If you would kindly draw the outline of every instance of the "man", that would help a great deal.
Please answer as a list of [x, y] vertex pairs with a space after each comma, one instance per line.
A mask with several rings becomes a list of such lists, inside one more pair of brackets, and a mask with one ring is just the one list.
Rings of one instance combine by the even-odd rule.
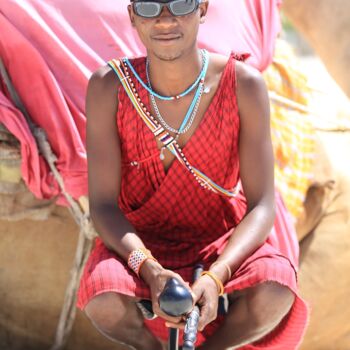
[[[301, 341], [307, 319], [307, 308], [298, 295], [296, 286], [297, 242], [280, 198], [274, 196], [273, 159], [269, 126], [269, 108], [266, 88], [259, 73], [237, 60], [234, 54], [229, 58], [199, 50], [197, 46], [197, 35], [200, 24], [205, 22], [209, 2], [196, 0], [133, 1], [128, 7], [130, 19], [147, 51], [147, 57], [113, 62], [94, 73], [89, 83], [86, 106], [90, 204], [92, 219], [100, 236], [87, 264], [79, 291], [78, 306], [83, 309], [99, 331], [112, 340], [126, 344], [135, 349], [163, 349], [167, 326], [183, 328], [185, 320], [167, 316], [159, 309], [158, 298], [168, 278], [175, 277], [185, 284], [190, 283], [193, 268], [198, 261], [204, 264], [205, 273], [189, 288], [200, 308], [199, 341], [201, 349], [256, 348], [294, 350]], [[144, 321], [135, 301], [150, 297], [157, 319]], [[218, 297], [225, 287], [230, 307], [224, 319], [217, 318]]]

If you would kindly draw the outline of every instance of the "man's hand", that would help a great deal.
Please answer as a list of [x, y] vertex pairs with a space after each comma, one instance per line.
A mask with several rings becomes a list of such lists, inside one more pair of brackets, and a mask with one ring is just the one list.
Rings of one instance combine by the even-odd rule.
[[189, 286], [189, 284], [184, 281], [180, 275], [170, 270], [164, 269], [159, 263], [149, 260], [144, 263], [141, 269], [140, 274], [149, 287], [151, 292], [152, 305], [153, 311], [156, 315], [164, 319], [171, 324], [177, 325], [181, 323], [184, 319], [184, 317], [173, 317], [166, 314], [160, 309], [159, 301], [159, 297], [163, 290], [165, 285], [170, 278], [176, 278], [183, 286], [188, 288], [189, 292], [193, 295], [193, 299], [195, 299], [194, 295]]
[[[192, 286], [192, 291], [194, 295], [194, 305], [198, 304], [200, 311], [200, 315], [198, 327], [198, 331], [202, 331], [206, 325], [215, 320], [217, 316], [219, 295], [217, 286], [215, 282], [210, 276], [204, 275], [199, 278]], [[166, 322], [167, 327], [180, 328], [184, 329], [186, 324], [186, 316], [176, 322]]]

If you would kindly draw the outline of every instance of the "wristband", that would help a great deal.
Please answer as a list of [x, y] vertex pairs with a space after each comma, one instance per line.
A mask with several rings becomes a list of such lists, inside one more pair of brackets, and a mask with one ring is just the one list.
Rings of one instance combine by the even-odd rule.
[[210, 269], [215, 266], [218, 265], [224, 265], [227, 271], [228, 276], [227, 279], [228, 281], [231, 278], [232, 274], [232, 273], [231, 269], [229, 265], [223, 261], [216, 261], [218, 262], [214, 262], [210, 267]]
[[150, 251], [144, 248], [139, 248], [135, 250], [134, 250], [129, 254], [128, 261], [128, 265], [131, 270], [139, 277], [139, 273], [142, 266], [145, 261], [149, 259], [156, 261], [157, 261], [152, 255]]
[[224, 288], [223, 284], [219, 278], [213, 273], [209, 271], [204, 271], [201, 273], [201, 277], [202, 276], [206, 275], [213, 279], [217, 286], [218, 290], [219, 296], [222, 296], [224, 293]]

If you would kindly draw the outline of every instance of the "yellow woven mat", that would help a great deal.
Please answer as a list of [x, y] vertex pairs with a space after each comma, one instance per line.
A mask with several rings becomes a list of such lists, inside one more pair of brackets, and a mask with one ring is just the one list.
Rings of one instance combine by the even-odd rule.
[[308, 188], [313, 177], [312, 171], [315, 148], [315, 130], [311, 121], [311, 116], [307, 109], [309, 99], [311, 99], [312, 92], [307, 85], [307, 78], [297, 68], [296, 60], [294, 55], [290, 48], [285, 44], [279, 43], [276, 49], [275, 57], [273, 62], [264, 74], [271, 98], [271, 122], [272, 136], [275, 158], [275, 179], [277, 187], [281, 192], [287, 207], [296, 221], [302, 210], [302, 205]]

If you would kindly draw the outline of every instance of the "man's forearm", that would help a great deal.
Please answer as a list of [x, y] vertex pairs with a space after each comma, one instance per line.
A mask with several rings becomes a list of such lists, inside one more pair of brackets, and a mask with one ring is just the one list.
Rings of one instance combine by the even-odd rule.
[[[94, 225], [105, 245], [110, 249], [114, 251], [127, 262], [130, 252], [139, 248], [147, 248], [137, 234], [135, 230], [126, 218], [117, 205], [111, 204], [101, 205], [96, 209], [91, 210], [91, 213]], [[148, 285], [155, 275], [157, 275], [162, 268], [158, 262], [151, 260], [147, 260], [142, 266], [140, 270], [140, 276]]]
[[[224, 250], [220, 255], [217, 262], [223, 262], [229, 266], [233, 274], [246, 259], [257, 249], [263, 244], [270, 232], [273, 226], [275, 214], [273, 208], [267, 208], [263, 206], [256, 206], [246, 215], [235, 229]], [[210, 269], [224, 282], [228, 279], [227, 270], [223, 264], [217, 264]]]
[[116, 204], [105, 204], [91, 209], [92, 220], [99, 235], [108, 248], [114, 251], [126, 261], [127, 261], [130, 252], [136, 249], [145, 247], [142, 241], [136, 234], [135, 230], [118, 207]]

